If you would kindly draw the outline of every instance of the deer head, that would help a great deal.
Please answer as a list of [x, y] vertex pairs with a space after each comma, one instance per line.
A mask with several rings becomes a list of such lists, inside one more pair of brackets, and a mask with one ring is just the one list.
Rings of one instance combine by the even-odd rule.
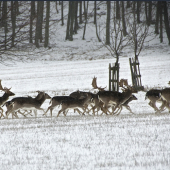
[[6, 93], [11, 96], [16, 95], [10, 91], [11, 89], [10, 87], [9, 89], [6, 87], [3, 88], [1, 83], [1, 79], [0, 81], [0, 90], [4, 91]]
[[92, 85], [94, 89], [98, 89], [100, 91], [106, 91], [104, 89], [107, 87], [103, 88], [97, 86], [97, 77], [94, 76], [93, 80], [92, 81]]

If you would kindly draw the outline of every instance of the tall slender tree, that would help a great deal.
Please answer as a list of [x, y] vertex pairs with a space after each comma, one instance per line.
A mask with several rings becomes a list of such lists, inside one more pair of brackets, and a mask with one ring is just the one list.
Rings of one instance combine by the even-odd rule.
[[50, 1], [46, 1], [46, 19], [45, 32], [45, 40], [44, 47], [48, 47], [49, 43], [49, 24], [50, 10]]
[[111, 5], [111, 1], [107, 1], [107, 12], [106, 25], [106, 43], [104, 44], [109, 45], [110, 45], [110, 13]]
[[170, 27], [169, 22], [168, 15], [167, 2], [165, 1], [161, 2], [163, 3], [164, 15], [164, 19], [165, 27], [168, 39], [169, 43], [170, 46]]
[[121, 1], [122, 9], [122, 23], [123, 31], [123, 35], [126, 36], [127, 35], [126, 26], [125, 18], [124, 5], [124, 1]]

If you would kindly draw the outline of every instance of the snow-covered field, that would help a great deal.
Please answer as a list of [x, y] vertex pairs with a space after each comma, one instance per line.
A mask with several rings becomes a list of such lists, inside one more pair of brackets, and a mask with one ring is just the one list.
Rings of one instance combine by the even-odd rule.
[[[136, 113], [133, 115], [124, 108], [119, 116], [88, 116], [81, 116], [70, 110], [66, 118], [61, 114], [57, 119], [58, 107], [53, 112], [53, 118], [48, 112], [48, 117], [43, 117], [41, 111], [38, 112], [38, 118], [31, 117], [16, 119], [9, 118], [0, 120], [0, 129], [1, 133], [0, 138], [0, 158], [1, 169], [55, 169], [101, 169], [105, 170], [116, 169], [170, 169], [170, 122], [170, 117], [167, 110], [160, 114], [155, 114], [153, 109], [147, 103], [144, 92], [140, 92], [136, 95], [139, 100], [130, 102], [131, 109]], [[17, 62], [13, 67], [1, 66], [1, 72], [2, 86], [11, 87], [16, 96], [36, 96], [36, 90], [42, 90], [48, 93], [52, 97], [58, 95], [68, 95], [72, 92], [77, 90], [90, 91], [94, 92], [91, 85], [93, 76], [96, 76], [98, 85], [103, 87], [108, 86], [108, 65], [113, 62], [113, 59], [106, 59], [102, 60], [61, 61], [36, 61], [28, 63]], [[148, 55], [140, 57], [142, 80], [143, 85], [148, 88], [155, 87], [166, 87], [169, 80], [170, 64], [169, 56], [160, 52], [161, 58], [159, 55], [155, 56]], [[128, 60], [128, 56], [120, 59], [120, 77], [128, 79], [131, 85], [130, 70]], [[46, 110], [49, 105], [49, 99], [41, 106]]]
[[[42, 112], [38, 110], [38, 118], [32, 117], [24, 118], [20, 115], [20, 119], [12, 119], [11, 115], [8, 119], [0, 119], [0, 170], [27, 170], [31, 169], [38, 170], [68, 170], [72, 169], [77, 170], [115, 170], [119, 169], [150, 170], [170, 170], [170, 115], [167, 110], [159, 114], [155, 114], [153, 109], [148, 104], [148, 100], [145, 100], [145, 92], [137, 92], [136, 96], [139, 100], [133, 101], [129, 104], [132, 110], [136, 114], [132, 114], [124, 108], [119, 116], [110, 116], [103, 115], [99, 116], [79, 115], [70, 110], [66, 117], [61, 114], [56, 118], [59, 108], [55, 108], [52, 119], [49, 112], [45, 118]], [[65, 36], [60, 28], [57, 31], [57, 37], [52, 35], [50, 42], [53, 42], [54, 47], [43, 53], [38, 52], [45, 50], [44, 48], [36, 49], [31, 51], [21, 52], [15, 51], [15, 62], [6, 61], [7, 65], [1, 65], [1, 73], [0, 77], [3, 87], [12, 87], [11, 91], [15, 93], [15, 97], [31, 95], [33, 97], [37, 95], [37, 90], [44, 91], [52, 97], [59, 95], [68, 95], [72, 92], [78, 90], [96, 92], [91, 86], [92, 78], [96, 75], [98, 87], [99, 86], [108, 88], [108, 71], [109, 63], [114, 63], [115, 59], [111, 57], [109, 52], [104, 48], [96, 50], [100, 45], [94, 37], [95, 33], [95, 27], [88, 23], [85, 41], [81, 40], [80, 34], [74, 36], [74, 42], [64, 41]], [[163, 88], [168, 87], [170, 68], [170, 49], [164, 36], [164, 44], [159, 44], [159, 38], [145, 44], [144, 48], [139, 57], [143, 86], [148, 89], [153, 87], [158, 88]], [[129, 84], [131, 84], [131, 78], [129, 62], [129, 57], [134, 57], [133, 49], [126, 49], [120, 59], [120, 78], [128, 79]], [[42, 106], [46, 110], [49, 105], [50, 100], [46, 100]], [[22, 62], [19, 55], [26, 55]], [[81, 28], [80, 32], [84, 32]], [[1, 96], [4, 93], [0, 92]], [[7, 109], [3, 107], [4, 111]]]

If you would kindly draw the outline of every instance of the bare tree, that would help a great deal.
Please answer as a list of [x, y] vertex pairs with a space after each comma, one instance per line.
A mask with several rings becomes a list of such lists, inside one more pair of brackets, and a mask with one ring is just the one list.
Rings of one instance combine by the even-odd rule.
[[84, 2], [85, 15], [85, 22], [83, 34], [83, 38], [81, 39], [85, 40], [85, 35], [87, 22], [87, 18], [88, 8], [89, 1], [87, 1], [87, 5], [85, 5], [85, 1]]
[[47, 4], [46, 7], [46, 19], [45, 32], [45, 40], [44, 47], [48, 47], [49, 41], [49, 24], [50, 10], [50, 1], [47, 1], [46, 4]]
[[106, 26], [106, 45], [109, 45], [110, 43], [110, 16], [111, 2], [109, 1], [107, 1], [107, 13]]
[[[128, 23], [129, 29], [128, 36], [131, 41], [131, 45], [134, 50], [135, 58], [136, 62], [138, 59], [138, 57], [143, 47], [145, 39], [148, 35], [148, 32], [149, 26], [145, 23], [144, 22], [140, 24], [137, 23], [137, 19], [135, 13], [135, 2], [133, 2], [133, 19], [131, 24], [129, 19], [129, 25]], [[128, 16], [131, 18], [132, 18], [132, 16]]]

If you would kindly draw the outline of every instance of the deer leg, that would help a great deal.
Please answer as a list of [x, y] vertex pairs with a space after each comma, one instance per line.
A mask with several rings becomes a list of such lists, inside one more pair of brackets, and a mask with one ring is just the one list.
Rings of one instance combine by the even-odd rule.
[[128, 110], [133, 114], [134, 114], [131, 109], [129, 105], [127, 105], [124, 107]]
[[160, 112], [165, 110], [165, 108], [167, 103], [164, 99], [162, 102], [162, 105], [160, 107]]
[[0, 107], [1, 112], [2, 110], [0, 118], [1, 120], [2, 115], [5, 119], [5, 116], [3, 114], [3, 109]]
[[25, 118], [26, 117], [24, 113], [26, 112], [22, 113], [19, 109], [18, 112], [18, 113], [22, 114]]
[[156, 102], [152, 103], [154, 102], [150, 101], [149, 104], [152, 108], [155, 108], [153, 109], [157, 112], [156, 113], [160, 111], [156, 106], [156, 103], [155, 105]]

